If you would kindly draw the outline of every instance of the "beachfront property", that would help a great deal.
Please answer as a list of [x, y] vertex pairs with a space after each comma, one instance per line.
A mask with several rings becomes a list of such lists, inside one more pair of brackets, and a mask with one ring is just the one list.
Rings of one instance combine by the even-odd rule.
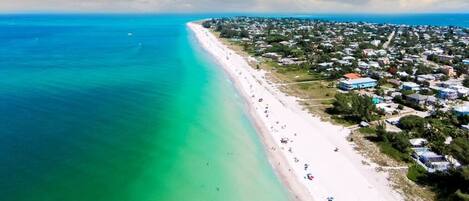
[[447, 161], [445, 157], [429, 150], [421, 150], [414, 153], [417, 160], [417, 162], [425, 168], [428, 172], [445, 171], [449, 168], [450, 168], [451, 162]]
[[459, 167], [460, 165], [458, 161], [451, 156], [446, 156], [440, 155], [432, 151], [427, 147], [428, 141], [423, 138], [415, 138], [409, 140], [413, 151], [412, 156], [415, 161], [420, 165], [425, 168], [428, 172], [445, 171], [452, 167]]
[[[279, 73], [288, 72], [297, 77], [304, 76], [306, 72], [315, 79], [324, 80], [331, 87], [335, 85], [343, 91], [348, 91], [373, 88], [379, 85], [379, 90], [360, 90], [358, 94], [368, 96], [379, 111], [375, 113], [381, 117], [392, 114], [402, 117], [407, 114], [415, 114], [419, 116], [429, 116], [437, 108], [441, 108], [442, 112], [452, 111], [451, 107], [457, 102], [453, 93], [449, 89], [458, 91], [457, 97], [464, 97], [467, 92], [464, 88], [453, 89], [454, 86], [463, 86], [463, 78], [466, 74], [462, 58], [467, 58], [465, 45], [457, 45], [463, 38], [469, 38], [469, 32], [462, 28], [407, 26], [365, 23], [361, 24], [310, 20], [306, 19], [285, 19], [240, 17], [217, 20], [210, 24], [215, 31], [219, 26], [233, 30], [234, 34], [226, 39], [236, 41], [239, 37], [238, 30], [246, 30], [251, 40], [243, 42], [242, 46], [250, 51], [252, 56], [257, 58]], [[451, 163], [446, 156], [447, 152], [432, 152], [425, 144], [433, 144], [435, 139], [421, 140], [411, 142], [415, 160], [430, 172], [447, 170]], [[438, 128], [435, 122], [444, 120], [436, 119], [427, 124], [424, 129], [447, 136], [449, 131]], [[285, 65], [283, 58], [296, 58], [300, 61], [307, 61], [300, 65], [292, 63], [295, 60], [287, 60], [291, 65]], [[397, 125], [388, 132], [405, 132], [409, 129], [401, 128]], [[458, 130], [461, 125], [447, 125], [452, 127], [450, 132]], [[374, 40], [381, 40], [381, 44], [375, 45], [370, 44]], [[312, 93], [308, 88], [300, 91]], [[448, 86], [440, 86], [439, 83], [448, 83]], [[443, 56], [441, 61], [439, 55], [449, 55], [449, 57]], [[368, 126], [360, 122], [360, 126]], [[433, 120], [433, 115], [427, 118]], [[460, 154], [454, 156], [461, 158]], [[439, 94], [440, 89], [444, 92]], [[465, 115], [469, 113], [460, 113]]]
[[339, 88], [347, 91], [359, 89], [374, 88], [377, 84], [377, 80], [366, 77], [367, 78], [362, 78], [347, 80], [343, 80], [339, 82]]

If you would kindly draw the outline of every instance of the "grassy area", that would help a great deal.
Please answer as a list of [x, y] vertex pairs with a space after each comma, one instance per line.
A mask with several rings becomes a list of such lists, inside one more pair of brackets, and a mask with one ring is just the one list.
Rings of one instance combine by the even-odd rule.
[[406, 162], [411, 161], [410, 157], [408, 153], [402, 153], [396, 149], [391, 146], [390, 144], [382, 142], [377, 142], [377, 144], [379, 147], [381, 152], [396, 160]]
[[321, 101], [321, 104], [326, 105], [332, 105], [334, 103], [334, 99], [328, 99], [330, 100], [325, 100]]
[[391, 84], [387, 83], [386, 83], [382, 85], [381, 84], [381, 88], [386, 89], [390, 89], [395, 87]]
[[262, 69], [266, 70], [271, 73], [271, 75], [283, 83], [303, 82], [306, 81], [324, 80], [325, 78], [321, 75], [317, 73], [313, 72], [311, 72], [307, 69], [301, 68], [297, 68], [294, 66], [282, 66], [280, 65], [276, 62], [272, 60], [268, 59], [264, 61], [259, 65]]
[[348, 127], [346, 126], [351, 126], [356, 125], [356, 122], [355, 121], [351, 121], [343, 118], [341, 118], [337, 116], [331, 116], [331, 120], [332, 119], [334, 123], [342, 125]]
[[[335, 94], [337, 93], [337, 89], [333, 87], [331, 87], [331, 83], [327, 81], [312, 81], [312, 82], [292, 84], [284, 85], [283, 90], [284, 88], [284, 92], [288, 93], [288, 94], [296, 96], [303, 99], [321, 99], [315, 104], [322, 104], [322, 101], [326, 101], [323, 99], [334, 99]], [[329, 104], [331, 103], [326, 103]]]
[[359, 128], [358, 131], [366, 136], [376, 136], [376, 130], [374, 128], [370, 127], [361, 127], [363, 128]]

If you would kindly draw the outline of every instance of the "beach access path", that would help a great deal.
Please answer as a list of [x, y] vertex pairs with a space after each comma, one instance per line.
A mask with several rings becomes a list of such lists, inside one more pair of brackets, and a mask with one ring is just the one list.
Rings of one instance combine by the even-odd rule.
[[391, 188], [387, 173], [377, 171], [378, 166], [365, 158], [354, 150], [354, 144], [345, 139], [351, 133], [349, 129], [323, 121], [304, 110], [298, 103], [296, 98], [282, 93], [276, 84], [269, 82], [266, 77], [267, 72], [250, 67], [246, 59], [227, 47], [214, 36], [210, 31], [195, 23], [187, 23], [200, 44], [223, 68], [246, 101], [248, 109], [259, 132], [261, 139], [265, 145], [269, 160], [281, 179], [297, 200], [311, 200], [320, 201], [325, 200], [329, 197], [333, 197], [335, 201], [370, 201], [403, 200], [402, 196]]

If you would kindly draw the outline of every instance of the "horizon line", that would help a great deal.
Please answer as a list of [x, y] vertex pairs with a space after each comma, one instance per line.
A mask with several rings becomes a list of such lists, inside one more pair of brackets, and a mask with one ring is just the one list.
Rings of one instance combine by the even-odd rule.
[[306, 12], [302, 11], [298, 12], [286, 12], [278, 11], [266, 12], [262, 11], [258, 12], [245, 12], [241, 11], [225, 12], [213, 12], [209, 11], [205, 12], [199, 11], [173, 11], [161, 12], [153, 11], [155, 12], [147, 11], [9, 11], [5, 12], [0, 12], [0, 15], [23, 14], [90, 14], [117, 15], [121, 14], [136, 15], [166, 15], [170, 14], [183, 15], [224, 15], [247, 15], [245, 14], [252, 15], [258, 14], [265, 15], [273, 14], [284, 15], [434, 15], [457, 14], [469, 14], [469, 11], [452, 11], [430, 12], [316, 12]]

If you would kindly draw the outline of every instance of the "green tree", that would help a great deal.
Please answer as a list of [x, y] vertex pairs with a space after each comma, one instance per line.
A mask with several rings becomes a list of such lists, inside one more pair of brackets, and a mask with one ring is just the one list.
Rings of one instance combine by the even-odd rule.
[[466, 138], [460, 137], [453, 140], [449, 147], [449, 150], [452, 156], [453, 156], [461, 163], [466, 165], [469, 164], [469, 140]]
[[339, 93], [334, 97], [336, 98], [333, 104], [332, 111], [337, 114], [341, 114], [347, 117], [352, 120], [359, 122], [360, 121], [373, 121], [374, 113], [376, 112], [376, 108], [372, 101], [371, 97], [359, 95], [354, 93], [350, 93], [346, 94]]
[[462, 83], [464, 85], [462, 86], [469, 87], [469, 76], [465, 76], [465, 77]]
[[414, 115], [403, 116], [399, 121], [399, 127], [405, 130], [409, 130], [418, 129], [419, 131], [423, 131], [424, 127], [426, 122], [424, 118]]

